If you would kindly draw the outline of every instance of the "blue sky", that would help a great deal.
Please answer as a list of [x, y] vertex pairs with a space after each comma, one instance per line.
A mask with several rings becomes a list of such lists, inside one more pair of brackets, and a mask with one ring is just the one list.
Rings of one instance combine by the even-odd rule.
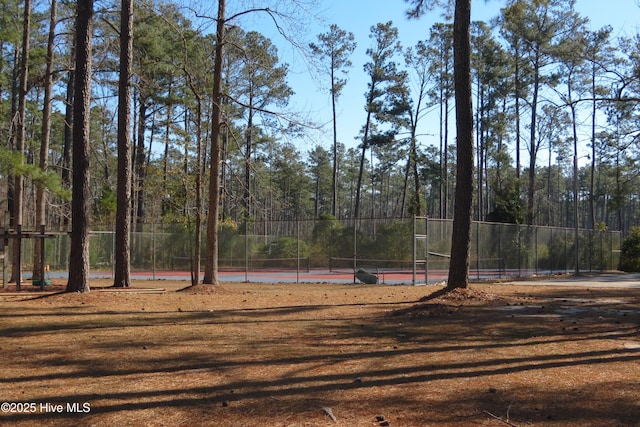
[[[417, 41], [426, 39], [430, 28], [434, 22], [444, 22], [441, 10], [436, 10], [419, 20], [407, 20], [404, 15], [408, 5], [402, 0], [321, 0], [319, 10], [325, 21], [311, 20], [296, 38], [302, 45], [317, 40], [318, 34], [327, 32], [330, 24], [336, 24], [344, 30], [354, 33], [358, 46], [352, 57], [353, 67], [349, 70], [348, 83], [338, 103], [338, 140], [351, 148], [358, 144], [356, 138], [365, 120], [364, 99], [368, 77], [363, 70], [363, 65], [369, 60], [365, 53], [370, 44], [370, 27], [380, 22], [392, 21], [399, 31], [400, 39], [404, 47], [413, 46]], [[326, 87], [322, 89], [310, 74], [304, 57], [278, 34], [270, 20], [252, 22], [257, 28], [244, 27], [248, 30], [256, 29], [262, 32], [278, 46], [281, 61], [288, 63], [291, 69], [289, 83], [295, 93], [289, 108], [293, 111], [304, 111], [311, 120], [318, 124], [326, 124], [321, 130], [309, 133], [305, 141], [295, 141], [301, 151], [306, 152], [318, 144], [329, 150], [332, 142], [330, 101]], [[589, 18], [591, 30], [595, 30], [610, 24], [614, 29], [614, 36], [622, 35], [631, 36], [640, 32], [640, 0], [577, 0], [576, 9], [580, 14]], [[472, 0], [472, 20], [488, 20], [498, 15], [506, 0]], [[437, 116], [429, 120], [433, 129], [425, 128], [420, 133], [435, 135], [421, 140], [422, 145], [437, 144]]]

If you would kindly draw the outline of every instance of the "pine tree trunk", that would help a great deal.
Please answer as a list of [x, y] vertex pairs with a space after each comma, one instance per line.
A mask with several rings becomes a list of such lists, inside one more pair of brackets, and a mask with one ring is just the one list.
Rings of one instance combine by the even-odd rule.
[[131, 193], [132, 165], [130, 127], [131, 107], [131, 85], [133, 14], [133, 0], [122, 0], [121, 13], [119, 89], [118, 98], [118, 164], [117, 187], [116, 225], [115, 238], [115, 258], [114, 287], [129, 287], [131, 279], [130, 274], [130, 237], [131, 215]]
[[[52, 79], [54, 55], [55, 29], [57, 17], [57, 0], [52, 0], [51, 4], [49, 30], [47, 48], [46, 68], [45, 75], [45, 90], [43, 103], [42, 126], [42, 137], [39, 156], [39, 166], [42, 171], [48, 170], [48, 156], [50, 139], [51, 107], [51, 102], [53, 79]], [[42, 227], [46, 227], [46, 217], [45, 213], [46, 201], [45, 186], [41, 183], [37, 183], [36, 198], [36, 225]], [[38, 280], [44, 280], [41, 274], [43, 270], [42, 262], [44, 253], [45, 239], [36, 239], [34, 242], [34, 254], [33, 279]]]
[[90, 133], [91, 58], [93, 0], [78, 0], [77, 5], [76, 30], [76, 69], [75, 73], [73, 141], [72, 153], [73, 165], [72, 180], [73, 184], [72, 195], [72, 222], [69, 274], [66, 292], [89, 292], [89, 225], [91, 196], [89, 183]]
[[331, 211], [334, 218], [337, 218], [338, 204], [338, 151], [337, 128], [336, 98], [335, 87], [335, 80], [333, 74], [333, 66], [332, 68], [332, 88], [331, 93], [332, 115], [333, 136], [332, 151], [332, 206]]
[[[26, 110], [26, 102], [28, 79], [29, 51], [31, 8], [31, 0], [25, 0], [24, 5], [23, 37], [20, 70], [20, 79], [18, 91], [17, 130], [15, 141], [15, 150], [20, 156], [24, 156], [26, 134], [25, 128]], [[13, 224], [17, 232], [21, 231], [23, 219], [24, 180], [21, 171], [14, 176]], [[17, 290], [21, 290], [21, 239], [17, 238], [13, 240], [12, 263], [12, 278], [16, 283]]]
[[[62, 157], [62, 168], [61, 177], [63, 186], [69, 190], [71, 187], [71, 151], [73, 136], [73, 120], [74, 116], [73, 109], [73, 99], [75, 79], [75, 71], [73, 66], [70, 66], [67, 75], [67, 81], [65, 99], [64, 143]], [[75, 60], [75, 44], [71, 47], [70, 62]], [[68, 220], [65, 214], [65, 225], [68, 225]]]
[[220, 139], [221, 117], [222, 87], [221, 88], [222, 74], [223, 46], [225, 34], [225, 0], [219, 0], [218, 5], [216, 42], [214, 65], [213, 99], [212, 114], [211, 150], [210, 159], [209, 196], [209, 208], [207, 222], [206, 257], [203, 283], [210, 284], [218, 284], [218, 216], [220, 196], [219, 192], [220, 186], [219, 176], [220, 166]]
[[470, 248], [472, 208], [473, 202], [473, 119], [470, 60], [470, 18], [471, 0], [456, 0], [454, 24], [454, 70], [456, 111], [457, 147], [457, 170], [451, 255], [447, 289], [466, 288], [468, 284], [469, 256]]
[[141, 99], [138, 106], [137, 138], [133, 154], [134, 160], [133, 167], [135, 171], [135, 196], [136, 200], [135, 219], [137, 226], [137, 231], [143, 232], [142, 225], [144, 223], [146, 214], [145, 209], [145, 185], [146, 175], [145, 164], [146, 160], [145, 143], [145, 134], [147, 127], [147, 105], [145, 99]]

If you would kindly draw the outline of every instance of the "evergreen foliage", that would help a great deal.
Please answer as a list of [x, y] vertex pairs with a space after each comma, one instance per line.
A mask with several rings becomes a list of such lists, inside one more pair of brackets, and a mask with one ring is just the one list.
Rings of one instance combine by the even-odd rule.
[[620, 270], [628, 272], [640, 272], [640, 227], [633, 227], [631, 230], [629, 235], [623, 240], [621, 248]]
[[[435, 23], [416, 46], [399, 46], [404, 23], [371, 23], [370, 40], [355, 40], [348, 30], [329, 25], [312, 44], [314, 65], [321, 67], [331, 94], [339, 102], [355, 73], [368, 79], [369, 86], [360, 106], [371, 119], [360, 135], [334, 135], [331, 148], [319, 142], [301, 111], [292, 111], [292, 70], [276, 47], [280, 45], [241, 20], [228, 22], [222, 80], [220, 155], [220, 220], [241, 224], [254, 218], [278, 221], [334, 215], [318, 226], [307, 250], [312, 258], [325, 259], [339, 253], [354, 256], [352, 217], [405, 218], [414, 213], [442, 219], [452, 219], [457, 160], [453, 127], [453, 28], [450, 22]], [[589, 30], [570, 2], [557, 0], [509, 1], [494, 25], [473, 22], [471, 30], [473, 96], [476, 145], [474, 168], [474, 220], [594, 229], [596, 223], [626, 233], [640, 223], [638, 119], [640, 48], [637, 37], [620, 37], [611, 27]], [[133, 223], [195, 224], [196, 213], [206, 220], [209, 197], [206, 190], [211, 153], [212, 75], [215, 37], [202, 29], [207, 20], [169, 0], [135, 4], [132, 104]], [[3, 210], [13, 205], [15, 176], [24, 177], [24, 228], [35, 228], [35, 187], [42, 182], [47, 189], [47, 228], [69, 230], [71, 153], [69, 105], [73, 102], [73, 44], [75, 4], [60, 3], [56, 29], [51, 126], [46, 173], [37, 165], [42, 138], [44, 69], [49, 12], [46, 4], [38, 4], [32, 15], [25, 114], [26, 137], [23, 151], [15, 147], [17, 87], [21, 59], [23, 7], [21, 1], [5, 1], [0, 12], [0, 197]], [[92, 227], [112, 227], [117, 166], [116, 101], [118, 74], [119, 10], [116, 6], [96, 9], [94, 17], [88, 189]], [[357, 255], [369, 253], [392, 255], [393, 237], [406, 233], [399, 224], [377, 228], [378, 236], [362, 236]], [[223, 226], [221, 245], [233, 246], [234, 257], [242, 256], [244, 232]], [[364, 64], [351, 64], [355, 43], [371, 43]], [[573, 242], [568, 238], [548, 243], [549, 265], [554, 265], [553, 254]], [[423, 117], [438, 134], [421, 136], [411, 125]], [[575, 145], [589, 149], [588, 159], [581, 151], [574, 171]], [[535, 159], [526, 166], [519, 153]], [[357, 137], [361, 145], [345, 144]], [[580, 250], [593, 242], [579, 242]], [[591, 118], [599, 119], [593, 132]], [[276, 21], [287, 15], [273, 14]]]

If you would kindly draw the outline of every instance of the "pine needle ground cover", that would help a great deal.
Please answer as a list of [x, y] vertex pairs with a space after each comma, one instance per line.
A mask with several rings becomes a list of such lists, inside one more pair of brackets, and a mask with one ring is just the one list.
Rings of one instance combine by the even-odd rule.
[[135, 288], [119, 292], [108, 288], [109, 282], [93, 281], [90, 294], [42, 294], [5, 290], [0, 295], [2, 372], [0, 376], [1, 425], [34, 426], [374, 426], [639, 426], [640, 418], [640, 289], [533, 286], [513, 284], [475, 284], [469, 289], [431, 299], [422, 298], [441, 288], [373, 285], [227, 283], [181, 290], [187, 282], [134, 282]]

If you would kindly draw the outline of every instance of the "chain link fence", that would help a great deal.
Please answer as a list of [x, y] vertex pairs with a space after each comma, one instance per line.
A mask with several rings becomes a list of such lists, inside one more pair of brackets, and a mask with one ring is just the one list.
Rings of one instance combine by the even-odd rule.
[[[406, 219], [310, 220], [274, 221], [253, 221], [243, 224], [225, 221], [219, 225], [219, 267], [220, 271], [298, 270], [355, 271], [360, 268], [383, 269], [387, 271], [413, 271], [428, 281], [431, 273], [448, 271], [451, 248], [452, 221], [422, 218]], [[528, 276], [539, 274], [605, 271], [618, 269], [622, 236], [619, 232], [475, 222], [471, 226], [470, 278]], [[133, 272], [190, 271], [194, 246], [194, 227], [176, 224], [141, 225], [131, 235], [131, 268]], [[90, 237], [90, 263], [92, 271], [110, 273], [114, 267], [114, 230], [92, 230]], [[65, 233], [45, 240], [45, 263], [52, 272], [68, 270], [69, 237]], [[33, 239], [24, 239], [22, 246], [22, 262], [25, 272], [33, 266]], [[202, 253], [203, 260], [206, 234], [203, 232]]]

